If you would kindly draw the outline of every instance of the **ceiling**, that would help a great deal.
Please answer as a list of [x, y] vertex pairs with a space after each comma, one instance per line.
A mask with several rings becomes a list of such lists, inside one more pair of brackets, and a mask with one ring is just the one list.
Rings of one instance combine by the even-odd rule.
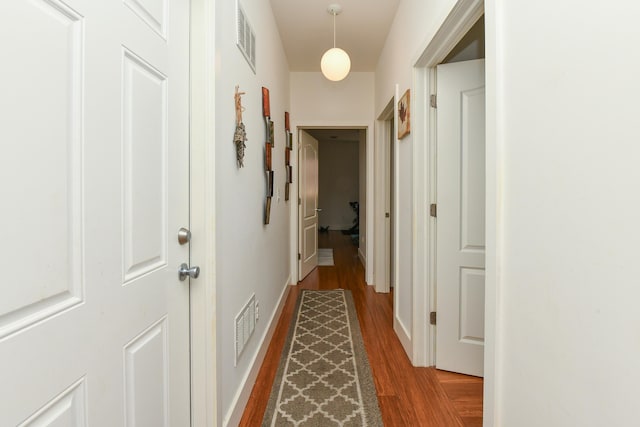
[[321, 58], [324, 52], [333, 46], [333, 16], [327, 12], [328, 5], [335, 3], [342, 5], [342, 11], [336, 18], [336, 46], [345, 50], [350, 56], [352, 64], [351, 71], [370, 72], [375, 71], [379, 57], [396, 12], [400, 0], [346, 0], [342, 1], [322, 0], [270, 0], [273, 11], [291, 71], [319, 71]]
[[342, 129], [324, 128], [319, 129], [305, 129], [309, 134], [315, 138], [320, 142], [333, 140], [337, 141], [350, 142], [358, 142], [359, 140], [361, 129]]

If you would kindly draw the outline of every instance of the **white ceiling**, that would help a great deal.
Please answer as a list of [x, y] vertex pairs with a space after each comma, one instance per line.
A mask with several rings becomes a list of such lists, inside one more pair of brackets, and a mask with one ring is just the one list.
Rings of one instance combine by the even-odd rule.
[[319, 142], [332, 140], [339, 141], [359, 142], [360, 133], [361, 129], [343, 129], [323, 128], [321, 129], [305, 129], [308, 133], [319, 141]]
[[400, 0], [345, 0], [341, 1], [323, 0], [270, 0], [291, 71], [319, 71], [321, 58], [324, 52], [333, 46], [333, 17], [327, 11], [329, 4], [336, 3], [341, 5], [343, 10], [336, 18], [336, 46], [345, 50], [350, 56], [352, 64], [351, 71], [374, 71], [381, 51], [397, 9]]

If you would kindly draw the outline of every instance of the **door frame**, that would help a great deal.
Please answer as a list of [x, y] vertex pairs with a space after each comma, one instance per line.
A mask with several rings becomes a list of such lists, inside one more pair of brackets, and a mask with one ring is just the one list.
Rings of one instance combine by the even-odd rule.
[[500, 160], [501, 146], [498, 140], [496, 100], [500, 90], [497, 68], [497, 50], [496, 5], [490, 2], [485, 6], [484, 0], [457, 0], [451, 11], [432, 38], [413, 62], [413, 87], [416, 96], [412, 97], [412, 107], [414, 143], [413, 148], [414, 216], [413, 273], [413, 301], [414, 319], [413, 363], [417, 366], [430, 366], [435, 359], [435, 327], [428, 325], [429, 312], [435, 308], [435, 220], [429, 216], [429, 205], [436, 200], [436, 112], [429, 104], [429, 96], [435, 89], [436, 77], [435, 68], [448, 54], [481, 16], [485, 14], [486, 147], [486, 256], [485, 305], [484, 406], [483, 411], [484, 425], [494, 425], [497, 390], [496, 377], [499, 366], [495, 351], [499, 344], [500, 307], [499, 302], [499, 279], [497, 275], [500, 259], [501, 238], [499, 222], [502, 218], [499, 202], [499, 183], [503, 172]]
[[297, 182], [291, 187], [291, 209], [290, 214], [295, 220], [291, 221], [291, 238], [290, 242], [291, 250], [291, 277], [298, 278], [300, 273], [300, 266], [297, 256], [300, 250], [299, 245], [300, 240], [299, 231], [300, 225], [299, 206], [297, 202], [299, 195], [299, 130], [328, 129], [356, 129], [365, 130], [366, 134], [365, 152], [366, 164], [366, 200], [365, 207], [366, 235], [364, 255], [365, 259], [365, 282], [369, 285], [373, 284], [374, 232], [374, 178], [373, 173], [374, 169], [373, 128], [373, 123], [364, 124], [360, 123], [352, 124], [347, 123], [333, 124], [327, 122], [302, 124], [292, 123], [292, 129], [295, 129], [296, 141], [292, 156], [293, 167], [297, 169]]
[[[376, 166], [375, 170], [386, 172], [376, 174], [374, 178], [375, 192], [376, 196], [374, 202], [375, 210], [374, 215], [375, 219], [374, 254], [375, 259], [374, 268], [374, 280], [376, 292], [383, 293], [390, 293], [390, 266], [393, 265], [394, 277], [392, 282], [397, 283], [398, 261], [396, 255], [397, 249], [391, 258], [389, 255], [390, 247], [390, 237], [387, 233], [386, 226], [386, 201], [389, 190], [398, 195], [399, 188], [390, 189], [390, 185], [387, 180], [390, 167], [388, 145], [394, 152], [393, 182], [395, 187], [399, 181], [397, 176], [398, 168], [397, 138], [390, 138], [391, 131], [397, 136], [397, 129], [395, 123], [392, 130], [389, 122], [397, 115], [396, 107], [398, 96], [398, 88], [396, 84], [394, 95], [377, 119], [376, 126], [376, 134], [374, 160]], [[394, 203], [390, 207], [391, 218], [397, 218], [398, 208], [396, 204], [399, 198], [395, 197]], [[390, 225], [393, 229], [394, 240], [397, 240], [398, 232], [395, 220]], [[399, 242], [395, 241], [393, 246], [398, 247]], [[397, 311], [394, 302], [394, 313]]]
[[217, 389], [216, 276], [215, 214], [216, 210], [215, 193], [216, 184], [215, 173], [215, 0], [190, 0], [191, 5], [190, 44], [190, 94], [191, 98], [190, 147], [190, 228], [194, 237], [190, 249], [190, 265], [201, 265], [201, 273], [199, 278], [190, 282], [190, 310], [191, 330], [190, 334], [191, 372], [191, 427], [214, 427], [221, 424]]

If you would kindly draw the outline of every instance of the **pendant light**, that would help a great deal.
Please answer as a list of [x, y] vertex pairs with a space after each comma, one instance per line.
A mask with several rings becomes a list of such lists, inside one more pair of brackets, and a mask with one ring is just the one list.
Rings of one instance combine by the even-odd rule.
[[343, 50], [336, 47], [336, 41], [335, 18], [342, 10], [342, 7], [338, 4], [330, 4], [327, 10], [333, 16], [334, 40], [333, 47], [325, 52], [321, 60], [321, 69], [323, 74], [328, 80], [335, 81], [343, 80], [348, 75], [351, 66], [351, 62], [348, 54]]

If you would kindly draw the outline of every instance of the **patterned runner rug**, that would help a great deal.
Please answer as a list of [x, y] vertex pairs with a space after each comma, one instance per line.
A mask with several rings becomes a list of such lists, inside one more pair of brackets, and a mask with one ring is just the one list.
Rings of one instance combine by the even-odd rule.
[[319, 291], [314, 290], [303, 290], [299, 296], [263, 421], [262, 426], [312, 426], [316, 427], [339, 426], [382, 426], [376, 393], [360, 330], [357, 316], [350, 291], [344, 290]]

